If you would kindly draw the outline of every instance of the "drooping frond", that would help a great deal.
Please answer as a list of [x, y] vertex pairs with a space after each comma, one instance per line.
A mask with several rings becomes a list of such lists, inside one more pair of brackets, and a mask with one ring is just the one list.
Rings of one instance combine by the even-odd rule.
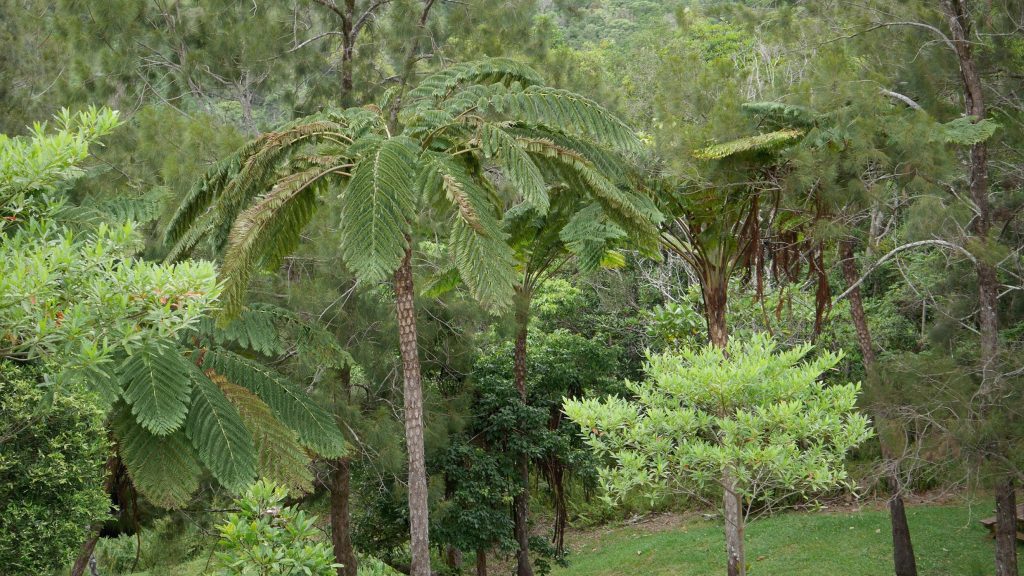
[[408, 100], [413, 106], [422, 101], [435, 102], [444, 98], [456, 91], [460, 86], [472, 84], [490, 84], [499, 83], [507, 85], [516, 82], [525, 86], [541, 84], [543, 79], [531, 68], [520, 62], [505, 58], [491, 58], [483, 60], [458, 64], [452, 66], [425, 78], [408, 95]]
[[252, 439], [239, 414], [217, 386], [205, 375], [193, 366], [191, 373], [193, 377], [193, 387], [192, 402], [184, 428], [199, 458], [220, 484], [230, 491], [239, 492], [245, 489], [256, 477], [257, 456]]
[[496, 160], [501, 167], [503, 175], [509, 180], [509, 185], [521, 193], [525, 201], [532, 205], [542, 214], [547, 211], [550, 203], [547, 192], [547, 186], [539, 169], [530, 157], [527, 151], [517, 139], [506, 132], [501, 126], [485, 122], [480, 128], [480, 145], [485, 157]]
[[302, 230], [312, 216], [317, 202], [317, 187], [323, 184], [323, 178], [331, 174], [331, 169], [324, 170], [318, 167], [305, 171], [291, 174], [279, 180], [270, 191], [234, 219], [228, 242], [221, 274], [224, 284], [222, 293], [223, 315], [229, 318], [240, 312], [251, 274], [259, 268], [271, 268], [277, 266], [282, 258], [297, 246]]
[[460, 219], [480, 234], [498, 237], [502, 234], [498, 217], [495, 199], [488, 186], [468, 172], [465, 167], [443, 154], [426, 154], [423, 158], [417, 184], [428, 201], [435, 202], [443, 197], [454, 207]]
[[613, 242], [627, 236], [623, 230], [607, 219], [600, 205], [595, 203], [590, 205], [574, 214], [560, 232], [559, 236], [569, 250], [576, 255], [578, 264], [582, 271], [593, 271], [602, 265], [602, 261], [605, 257]]
[[638, 151], [642, 146], [635, 133], [623, 122], [595, 102], [571, 91], [539, 86], [532, 86], [519, 90], [510, 90], [499, 93], [492, 97], [489, 103], [492, 110], [502, 116], [514, 121], [549, 126], [562, 131], [579, 135], [624, 151]]
[[180, 428], [188, 412], [191, 383], [189, 376], [190, 366], [188, 361], [175, 350], [166, 346], [148, 345], [141, 348], [122, 362], [117, 371], [122, 384], [122, 393], [138, 423], [152, 433], [160, 436], [168, 434]]
[[804, 129], [783, 129], [767, 133], [736, 139], [728, 142], [712, 145], [694, 152], [695, 157], [706, 160], [716, 160], [748, 152], [769, 151], [777, 149], [795, 140], [804, 134]]
[[154, 435], [138, 424], [125, 405], [115, 409], [112, 426], [117, 439], [120, 457], [135, 487], [153, 504], [166, 508], [177, 508], [186, 504], [198, 487], [202, 469], [183, 430], [164, 436]]
[[547, 148], [555, 146], [562, 150], [571, 151], [587, 161], [604, 174], [617, 177], [624, 177], [631, 174], [635, 169], [624, 157], [606, 147], [596, 144], [592, 141], [565, 133], [559, 130], [545, 129], [527, 126], [514, 126], [508, 131], [516, 135], [518, 141], [532, 153], [547, 155]]
[[276, 171], [286, 159], [301, 149], [303, 145], [324, 141], [351, 142], [351, 128], [345, 116], [324, 114], [299, 120], [279, 131], [267, 133], [241, 147], [237, 152], [219, 163], [198, 181], [170, 221], [165, 236], [165, 242], [173, 246], [167, 259], [173, 260], [189, 252], [204, 235], [220, 227], [225, 230], [214, 239], [217, 246], [227, 240], [227, 228], [248, 202], [273, 186], [276, 181]]
[[274, 357], [285, 353], [285, 344], [282, 338], [277, 324], [279, 320], [278, 307], [255, 302], [222, 327], [208, 319], [201, 322], [198, 328], [199, 333], [219, 345], [230, 343], [268, 357]]
[[342, 256], [350, 267], [361, 279], [371, 282], [383, 280], [396, 270], [404, 257], [407, 244], [406, 236], [411, 233], [411, 223], [416, 217], [414, 184], [417, 148], [414, 142], [404, 136], [385, 140], [362, 155], [343, 194], [340, 229], [342, 240]]
[[456, 268], [475, 299], [488, 309], [496, 311], [504, 309], [512, 300], [516, 278], [514, 271], [514, 258], [512, 250], [503, 237], [480, 233], [461, 217], [455, 217], [451, 227], [450, 244]]
[[257, 473], [259, 477], [268, 479], [287, 487], [293, 496], [312, 492], [312, 475], [309, 468], [310, 460], [298, 442], [296, 433], [282, 424], [274, 415], [271, 409], [256, 395], [246, 388], [230, 383], [222, 376], [213, 374], [211, 370], [211, 378], [218, 386], [228, 400], [237, 410], [252, 437], [258, 453]]
[[244, 387], [255, 393], [266, 403], [281, 422], [297, 433], [301, 443], [324, 457], [335, 458], [344, 455], [346, 451], [344, 437], [335, 422], [334, 418], [302, 391], [285, 381], [280, 374], [254, 361], [225, 350], [213, 349], [206, 352], [203, 367], [212, 369], [233, 383]]

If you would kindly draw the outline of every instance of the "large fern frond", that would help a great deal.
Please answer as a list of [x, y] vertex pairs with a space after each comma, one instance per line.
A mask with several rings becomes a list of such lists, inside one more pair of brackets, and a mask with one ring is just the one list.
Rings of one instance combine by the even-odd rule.
[[298, 244], [302, 229], [312, 216], [317, 202], [317, 188], [323, 184], [323, 178], [332, 174], [332, 169], [325, 170], [319, 167], [289, 175], [279, 180], [269, 192], [239, 215], [233, 222], [220, 275], [224, 283], [221, 298], [224, 317], [231, 318], [241, 310], [251, 274], [259, 268], [273, 267]]
[[228, 400], [237, 410], [252, 437], [258, 453], [257, 473], [259, 477], [268, 479], [287, 487], [293, 496], [312, 492], [312, 475], [309, 468], [310, 460], [298, 442], [296, 433], [282, 424], [274, 415], [271, 409], [257, 395], [245, 388], [231, 383], [223, 376], [212, 374], [211, 378], [218, 386]]
[[333, 417], [303, 392], [284, 380], [281, 375], [257, 362], [225, 350], [211, 349], [206, 352], [203, 366], [225, 377], [232, 383], [243, 386], [258, 395], [271, 409], [276, 417], [289, 428], [297, 432], [300, 442], [322, 456], [332, 458], [343, 456], [346, 450], [344, 437], [335, 422]]
[[373, 282], [385, 279], [397, 269], [404, 257], [412, 221], [416, 218], [415, 199], [413, 188], [414, 178], [417, 171], [416, 161], [417, 147], [410, 139], [404, 137], [388, 138], [377, 146], [367, 151], [359, 161], [343, 194], [340, 229], [342, 240], [342, 255], [352, 270], [363, 280]]
[[593, 271], [602, 265], [602, 261], [615, 241], [619, 240], [626, 236], [625, 232], [613, 223], [608, 221], [600, 205], [595, 203], [590, 205], [575, 213], [559, 233], [560, 238], [565, 244], [569, 251], [576, 255], [579, 268], [584, 271]]
[[499, 83], [507, 85], [516, 82], [525, 86], [541, 84], [542, 80], [535, 70], [520, 62], [505, 58], [491, 58], [482, 60], [457, 64], [429, 76], [421, 81], [408, 95], [408, 100], [414, 107], [424, 101], [431, 103], [443, 99], [453, 93], [461, 86], [476, 84], [490, 84]]
[[550, 204], [543, 175], [521, 143], [513, 136], [505, 132], [502, 126], [486, 123], [480, 127], [480, 145], [485, 158], [494, 159], [500, 166], [511, 187], [523, 195], [524, 200], [533, 206], [542, 214], [547, 212]]
[[182, 430], [163, 436], [154, 435], [138, 424], [126, 406], [116, 407], [111, 422], [117, 442], [120, 457], [136, 489], [155, 505], [166, 508], [177, 508], [185, 505], [198, 488], [202, 468]]
[[514, 256], [511, 248], [505, 241], [504, 237], [481, 234], [461, 217], [456, 217], [451, 225], [450, 246], [456, 267], [474, 298], [491, 311], [499, 311], [505, 308], [512, 300], [516, 278], [514, 271]]
[[547, 126], [586, 137], [623, 151], [638, 151], [642, 146], [635, 133], [624, 123], [597, 103], [578, 94], [560, 89], [538, 86], [533, 86], [518, 90], [512, 90], [497, 94], [490, 100], [489, 107], [499, 115], [516, 121]]
[[122, 395], [129, 405], [133, 414], [141, 426], [156, 435], [166, 435], [180, 428], [186, 417], [191, 389], [191, 381], [189, 377], [190, 363], [173, 348], [153, 344], [142, 347], [122, 362], [117, 370], [122, 386]]
[[694, 152], [694, 156], [699, 159], [710, 160], [715, 160], [750, 152], [767, 151], [775, 150], [795, 140], [804, 134], [804, 129], [782, 129], [775, 131], [737, 139], [728, 142], [712, 145]]
[[220, 484], [230, 491], [241, 492], [256, 478], [257, 457], [252, 439], [239, 414], [217, 386], [194, 366], [191, 372], [193, 379], [192, 402], [184, 428], [199, 458]]

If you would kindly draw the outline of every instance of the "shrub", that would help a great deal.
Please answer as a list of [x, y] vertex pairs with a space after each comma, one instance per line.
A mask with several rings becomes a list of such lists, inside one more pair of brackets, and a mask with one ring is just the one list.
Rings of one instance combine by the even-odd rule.
[[65, 394], [56, 395], [49, 406], [43, 405], [44, 389], [39, 386], [39, 366], [0, 362], [0, 565], [5, 574], [34, 574], [45, 573], [70, 562], [85, 538], [87, 527], [109, 515], [110, 501], [104, 490], [105, 461], [110, 449], [103, 428], [103, 413], [86, 398]]
[[283, 576], [293, 574], [304, 574], [308, 576], [333, 576], [337, 564], [332, 563], [333, 555], [329, 544], [317, 538], [316, 517], [307, 515], [295, 507], [287, 507], [282, 504], [287, 495], [287, 488], [262, 480], [250, 487], [243, 497], [235, 501], [241, 512], [229, 514], [226, 522], [218, 527], [221, 536], [217, 556], [220, 566], [217, 574], [221, 576]]

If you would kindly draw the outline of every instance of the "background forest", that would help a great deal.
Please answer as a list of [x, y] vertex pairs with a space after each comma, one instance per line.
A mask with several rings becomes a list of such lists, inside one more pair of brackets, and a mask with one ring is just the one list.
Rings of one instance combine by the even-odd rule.
[[460, 574], [989, 574], [1017, 576], [1024, 511], [1017, 512], [1024, 467], [1024, 3], [1017, 0], [0, 0], [0, 574], [336, 574], [340, 576]]

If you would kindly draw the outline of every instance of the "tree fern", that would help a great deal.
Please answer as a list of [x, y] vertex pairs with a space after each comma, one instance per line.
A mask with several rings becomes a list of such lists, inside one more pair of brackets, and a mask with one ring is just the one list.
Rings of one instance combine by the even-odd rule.
[[192, 402], [184, 428], [199, 458], [221, 485], [233, 492], [240, 492], [256, 478], [257, 455], [251, 437], [238, 412], [227, 400], [218, 387], [204, 374], [196, 374], [199, 369], [193, 368], [194, 382], [192, 392]]
[[253, 392], [270, 407], [276, 417], [289, 428], [297, 432], [300, 442], [324, 457], [333, 458], [343, 456], [346, 452], [345, 441], [332, 416], [312, 400], [308, 395], [292, 386], [274, 371], [256, 362], [226, 350], [210, 350], [205, 353], [203, 367], [208, 368], [228, 379], [232, 383], [242, 386]]
[[141, 426], [131, 414], [127, 406], [121, 405], [115, 407], [111, 423], [117, 441], [118, 453], [135, 487], [153, 504], [166, 508], [177, 508], [186, 504], [194, 492], [198, 489], [202, 468], [183, 430], [162, 436], [153, 434]]
[[312, 475], [309, 468], [310, 460], [299, 444], [296, 433], [282, 424], [274, 415], [271, 409], [256, 395], [247, 389], [228, 382], [226, 378], [213, 374], [211, 378], [231, 404], [236, 408], [252, 438], [258, 454], [257, 473], [259, 477], [268, 479], [287, 487], [294, 496], [312, 492]]
[[365, 153], [356, 166], [344, 194], [340, 230], [342, 237], [342, 255], [357, 274], [368, 281], [379, 281], [389, 276], [398, 266], [405, 254], [406, 238], [411, 232], [411, 222], [416, 218], [415, 195], [412, 186], [417, 169], [416, 158], [418, 147], [409, 138], [397, 137], [387, 139]]
[[189, 362], [170, 346], [150, 344], [133, 353], [119, 366], [118, 375], [122, 384], [122, 394], [140, 425], [156, 435], [166, 435], [180, 428], [188, 412], [191, 383], [189, 376], [190, 367]]

